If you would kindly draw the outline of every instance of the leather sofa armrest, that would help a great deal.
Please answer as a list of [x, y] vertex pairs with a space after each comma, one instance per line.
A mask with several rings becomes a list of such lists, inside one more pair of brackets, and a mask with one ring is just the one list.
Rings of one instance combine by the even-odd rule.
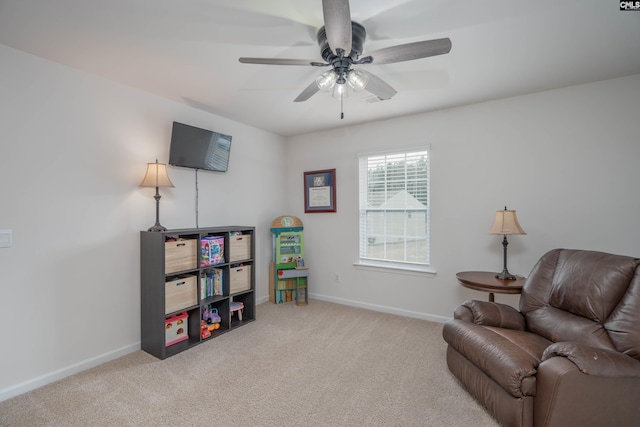
[[480, 325], [498, 327], [517, 330], [525, 330], [525, 320], [523, 315], [517, 310], [509, 305], [487, 301], [471, 300], [464, 303], [454, 310], [454, 318], [466, 321]]
[[601, 376], [606, 377], [629, 377], [640, 378], [640, 361], [617, 351], [593, 347], [579, 342], [559, 342], [551, 345], [545, 350], [542, 356], [542, 361], [555, 357], [564, 357], [571, 361], [584, 374]]
[[626, 377], [609, 377], [582, 373], [572, 361], [565, 357], [551, 357], [539, 364], [536, 376], [536, 393], [533, 404], [534, 412], [533, 417], [536, 426], [628, 426], [637, 425], [640, 418], [640, 406], [637, 398], [640, 394], [640, 378]]

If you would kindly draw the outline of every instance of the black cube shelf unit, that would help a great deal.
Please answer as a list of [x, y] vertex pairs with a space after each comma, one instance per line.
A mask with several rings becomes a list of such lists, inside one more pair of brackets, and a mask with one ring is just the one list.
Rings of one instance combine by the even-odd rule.
[[[140, 231], [141, 261], [141, 348], [159, 359], [164, 359], [255, 320], [255, 226], [225, 226], [218, 227], [167, 230], [162, 232]], [[208, 311], [218, 315], [212, 324], [202, 323], [203, 317]]]

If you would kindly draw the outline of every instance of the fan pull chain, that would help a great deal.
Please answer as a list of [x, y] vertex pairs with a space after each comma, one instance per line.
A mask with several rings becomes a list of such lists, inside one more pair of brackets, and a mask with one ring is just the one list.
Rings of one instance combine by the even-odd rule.
[[341, 93], [340, 97], [341, 111], [341, 120], [344, 119], [343, 105], [344, 93]]

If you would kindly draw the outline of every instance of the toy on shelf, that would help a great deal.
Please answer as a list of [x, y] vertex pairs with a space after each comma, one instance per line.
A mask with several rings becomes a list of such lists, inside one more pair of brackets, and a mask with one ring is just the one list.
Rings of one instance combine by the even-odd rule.
[[220, 236], [205, 236], [201, 238], [201, 267], [205, 267], [211, 265], [215, 265], [224, 263], [224, 237]]
[[165, 319], [165, 344], [167, 347], [188, 339], [188, 316], [187, 312], [183, 312]]
[[218, 313], [218, 309], [208, 306], [203, 309], [202, 317], [202, 321], [206, 326], [207, 330], [210, 332], [219, 329], [221, 325], [221, 318]]
[[230, 303], [230, 314], [232, 317], [235, 312], [238, 316], [238, 320], [242, 321], [242, 316], [243, 314], [244, 304], [241, 302], [234, 301]]
[[201, 338], [204, 339], [211, 337], [211, 333], [208, 327], [208, 326], [204, 320], [202, 320], [201, 323]]

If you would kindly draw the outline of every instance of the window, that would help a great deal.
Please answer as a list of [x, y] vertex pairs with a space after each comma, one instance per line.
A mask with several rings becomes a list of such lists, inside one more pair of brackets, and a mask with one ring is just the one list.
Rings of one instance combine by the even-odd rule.
[[430, 262], [429, 235], [429, 147], [405, 151], [359, 155], [360, 205], [360, 263], [412, 269], [426, 269]]

